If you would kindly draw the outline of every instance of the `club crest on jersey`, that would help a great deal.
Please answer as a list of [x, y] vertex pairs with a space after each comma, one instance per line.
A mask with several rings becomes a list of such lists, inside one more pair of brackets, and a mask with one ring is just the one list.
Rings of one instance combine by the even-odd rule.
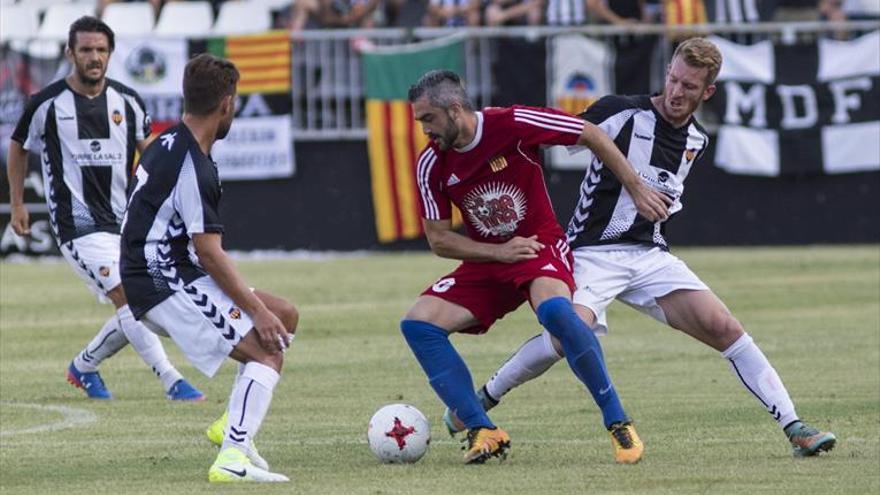
[[687, 162], [691, 162], [695, 158], [697, 151], [696, 147], [691, 149], [687, 149], [685, 153], [685, 158]]
[[111, 119], [117, 126], [121, 124], [123, 120], [123, 116], [119, 110], [114, 110], [111, 116]]
[[507, 160], [502, 156], [498, 156], [491, 159], [489, 163], [490, 168], [494, 172], [498, 172], [502, 170], [508, 166]]
[[519, 224], [525, 217], [527, 209], [525, 196], [520, 189], [513, 185], [495, 182], [489, 182], [478, 187], [468, 193], [462, 202], [462, 206], [466, 212], [471, 224], [484, 236], [509, 237], [515, 232]]

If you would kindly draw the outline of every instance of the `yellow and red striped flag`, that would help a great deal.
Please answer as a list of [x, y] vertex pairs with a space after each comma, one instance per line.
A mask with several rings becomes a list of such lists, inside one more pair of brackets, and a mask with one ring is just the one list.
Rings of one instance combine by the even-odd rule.
[[[408, 88], [424, 73], [433, 69], [447, 69], [463, 73], [463, 42], [457, 38], [417, 44], [378, 48], [365, 51], [362, 55], [365, 82], [368, 143], [374, 213], [378, 240], [383, 243], [419, 237], [424, 234], [418, 203], [418, 192], [415, 173], [418, 154], [427, 143], [427, 139], [414, 119], [407, 97]], [[461, 225], [461, 215], [454, 209], [453, 225]]]
[[279, 30], [254, 35], [232, 36], [221, 38], [212, 38], [206, 41], [206, 51], [214, 55], [226, 58], [233, 62], [239, 70], [241, 76], [238, 85], [239, 94], [264, 93], [280, 93], [289, 92], [291, 88], [291, 46], [288, 31]]

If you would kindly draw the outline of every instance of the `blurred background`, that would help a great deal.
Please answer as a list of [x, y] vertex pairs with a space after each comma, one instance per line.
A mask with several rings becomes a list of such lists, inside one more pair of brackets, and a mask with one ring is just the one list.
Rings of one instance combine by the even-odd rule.
[[[30, 94], [70, 72], [63, 51], [69, 25], [82, 14], [100, 15], [118, 37], [107, 75], [139, 91], [152, 117], [154, 134], [175, 123], [181, 115], [181, 71], [189, 56], [206, 51], [232, 59], [242, 71], [237, 118], [229, 138], [214, 149], [224, 186], [223, 214], [227, 228], [227, 250], [383, 250], [426, 249], [417, 209], [413, 163], [425, 140], [406, 103], [406, 88], [427, 68], [452, 68], [462, 73], [477, 107], [519, 104], [556, 107], [576, 114], [605, 94], [641, 94], [661, 91], [665, 66], [678, 41], [696, 35], [713, 37], [725, 58], [716, 96], [697, 114], [712, 138], [709, 151], [691, 172], [682, 212], [668, 224], [672, 245], [760, 245], [880, 242], [880, 0], [244, 0], [240, 1], [0, 0], [0, 229], [0, 255], [57, 253], [47, 219], [39, 160], [33, 156], [25, 193], [35, 232], [30, 239], [17, 238], [9, 226], [9, 190], [4, 166], [10, 137]], [[549, 149], [545, 160], [547, 184], [561, 223], [568, 223], [587, 161], [562, 149]]]

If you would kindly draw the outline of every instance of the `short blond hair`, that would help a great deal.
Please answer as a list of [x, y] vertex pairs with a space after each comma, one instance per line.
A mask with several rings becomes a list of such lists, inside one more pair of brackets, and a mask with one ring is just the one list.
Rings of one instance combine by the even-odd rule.
[[673, 56], [673, 60], [677, 57], [681, 57], [687, 65], [696, 68], [705, 68], [708, 70], [707, 79], [707, 86], [713, 84], [720, 70], [722, 62], [722, 56], [720, 51], [715, 44], [705, 38], [695, 37], [681, 42], [675, 50]]

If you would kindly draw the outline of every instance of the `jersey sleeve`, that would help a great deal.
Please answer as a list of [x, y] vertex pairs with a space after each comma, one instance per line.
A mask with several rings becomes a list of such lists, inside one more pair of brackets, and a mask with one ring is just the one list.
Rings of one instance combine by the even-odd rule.
[[588, 110], [578, 115], [583, 119], [597, 126], [612, 139], [615, 139], [630, 117], [639, 110], [633, 101], [629, 98], [621, 96], [610, 95], [601, 98], [586, 109]]
[[583, 131], [584, 123], [582, 119], [558, 110], [547, 108], [536, 107], [514, 106], [512, 112], [513, 122], [524, 145], [529, 146], [544, 146], [559, 145], [570, 146], [576, 144]]
[[439, 158], [435, 150], [429, 144], [418, 157], [416, 171], [420, 210], [423, 218], [430, 220], [443, 220], [451, 218], [451, 205], [448, 197], [441, 187]]
[[135, 138], [138, 142], [148, 138], [151, 134], [151, 118], [146, 109], [145, 103], [139, 95], [135, 94], [132, 98], [133, 102], [132, 108], [133, 107], [135, 115]]
[[175, 190], [174, 207], [184, 223], [189, 236], [200, 233], [223, 233], [223, 227], [219, 215], [220, 184], [216, 177], [216, 171], [198, 170], [191, 157], [187, 156], [180, 172]]
[[44, 100], [34, 96], [30, 98], [21, 117], [18, 122], [12, 135], [11, 139], [21, 144], [24, 149], [31, 150], [42, 132], [40, 130], [43, 126], [43, 120], [45, 120], [45, 111], [37, 112]]

